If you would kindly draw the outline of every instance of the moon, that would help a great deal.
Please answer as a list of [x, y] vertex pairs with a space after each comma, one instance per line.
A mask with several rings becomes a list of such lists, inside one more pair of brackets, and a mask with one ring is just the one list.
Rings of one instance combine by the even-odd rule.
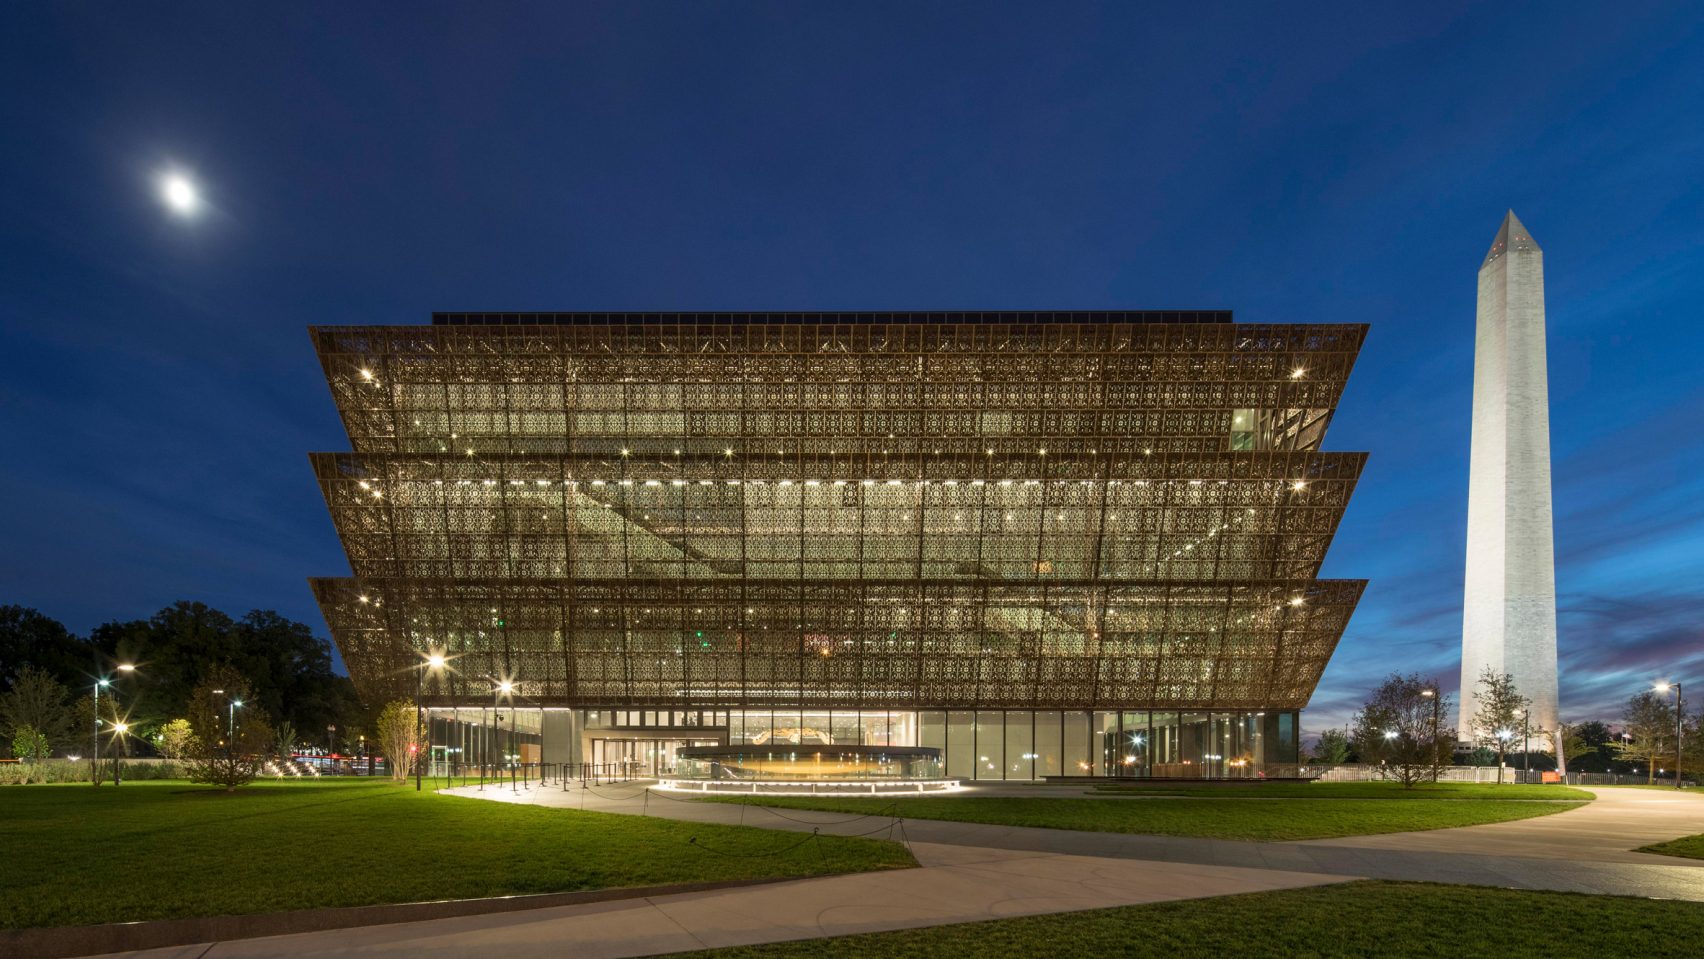
[[194, 183], [180, 173], [169, 173], [161, 177], [159, 184], [160, 197], [169, 209], [178, 215], [187, 216], [194, 214], [200, 206], [200, 197]]

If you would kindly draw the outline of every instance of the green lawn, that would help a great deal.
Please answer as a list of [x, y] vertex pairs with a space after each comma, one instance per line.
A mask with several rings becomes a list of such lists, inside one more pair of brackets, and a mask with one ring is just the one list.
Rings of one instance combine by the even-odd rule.
[[[1244, 840], [1283, 841], [1434, 829], [1516, 820], [1567, 811], [1583, 803], [1447, 799], [1289, 799], [1264, 803], [1242, 798], [1191, 798], [1157, 797], [1152, 799], [942, 796], [903, 798], [764, 797], [750, 798], [751, 805], [862, 814], [890, 811], [902, 817], [1075, 830]], [[705, 802], [744, 802], [741, 797], [712, 797]]]
[[118, 788], [83, 785], [14, 786], [0, 789], [0, 927], [52, 926], [703, 881], [800, 876], [912, 866], [914, 862], [903, 846], [874, 839], [805, 838], [793, 833], [536, 807], [422, 793], [384, 781], [262, 782], [230, 794], [181, 782], [132, 782]]
[[1704, 859], [1704, 833], [1641, 847], [1637, 851], [1694, 859]]
[[1523, 784], [1427, 783], [1406, 789], [1396, 782], [1274, 782], [1241, 784], [1120, 783], [1096, 786], [1097, 792], [1108, 795], [1165, 795], [1263, 799], [1283, 798], [1384, 799], [1483, 799], [1592, 800], [1592, 794], [1584, 790], [1556, 784]]
[[1494, 957], [1508, 959], [1693, 957], [1704, 937], [1704, 904], [1698, 903], [1449, 885], [1365, 881], [1320, 887], [1010, 919], [680, 954], [680, 959], [924, 959], [982, 959], [989, 956], [1070, 956], [1074, 959], [1219, 956], [1232, 957]]

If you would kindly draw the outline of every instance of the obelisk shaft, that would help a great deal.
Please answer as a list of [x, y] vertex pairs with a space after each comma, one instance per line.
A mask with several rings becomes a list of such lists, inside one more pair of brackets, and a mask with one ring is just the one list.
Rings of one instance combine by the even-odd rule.
[[1535, 745], [1553, 742], [1558, 726], [1557, 641], [1542, 251], [1511, 210], [1478, 274], [1478, 291], [1459, 732], [1470, 739], [1478, 703], [1478, 681], [1485, 668], [1512, 675], [1518, 692], [1531, 701], [1530, 725]]

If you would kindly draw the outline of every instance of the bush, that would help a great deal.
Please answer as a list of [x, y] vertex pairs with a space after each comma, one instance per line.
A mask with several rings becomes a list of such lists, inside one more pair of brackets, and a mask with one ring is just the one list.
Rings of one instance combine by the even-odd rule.
[[[91, 763], [87, 760], [53, 759], [38, 763], [0, 763], [0, 785], [20, 785], [28, 783], [91, 783]], [[145, 760], [124, 760], [122, 767], [122, 780], [184, 779], [188, 776], [188, 768], [181, 761]], [[112, 772], [110, 757], [102, 757], [101, 768], [103, 779], [110, 783]]]

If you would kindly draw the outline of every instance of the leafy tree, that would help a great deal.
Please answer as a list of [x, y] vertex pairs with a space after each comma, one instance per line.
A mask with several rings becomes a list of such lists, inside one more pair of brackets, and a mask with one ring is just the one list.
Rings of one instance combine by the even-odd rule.
[[15, 736], [22, 730], [29, 729], [46, 740], [51, 745], [68, 739], [75, 720], [75, 713], [69, 703], [69, 690], [46, 671], [33, 666], [26, 666], [17, 673], [9, 691], [0, 697], [0, 722], [4, 723], [6, 731]]
[[196, 745], [194, 733], [189, 720], [180, 717], [162, 725], [155, 736], [156, 749], [167, 759], [180, 760], [186, 758], [194, 751]]
[[1473, 766], [1484, 767], [1492, 766], [1497, 763], [1497, 754], [1485, 746], [1478, 745], [1464, 755], [1464, 764]]
[[417, 757], [417, 716], [415, 703], [407, 700], [394, 700], [383, 707], [376, 719], [378, 745], [386, 759], [392, 778], [400, 782], [406, 780]]
[[1562, 734], [1565, 755], [1570, 767], [1579, 771], [1594, 772], [1603, 772], [1608, 770], [1611, 759], [1609, 746], [1614, 737], [1606, 723], [1594, 720], [1575, 724], [1564, 724]]
[[31, 608], [14, 605], [0, 606], [0, 692], [11, 689], [23, 669], [32, 666], [45, 672], [67, 686], [81, 686], [93, 664], [91, 647], [76, 637], [60, 623]]
[[248, 679], [253, 699], [245, 699], [245, 713], [262, 713], [274, 723], [289, 721], [296, 729], [322, 729], [327, 725], [355, 725], [362, 719], [362, 709], [349, 679], [333, 673], [330, 643], [315, 637], [309, 627], [271, 611], [253, 610], [238, 620], [201, 603], [179, 602], [144, 620], [109, 623], [96, 628], [90, 639], [106, 657], [145, 665], [126, 683], [126, 705], [137, 718], [158, 721], [185, 714], [194, 690], [208, 664], [229, 666]]
[[1358, 737], [1369, 755], [1376, 755], [1386, 768], [1408, 789], [1425, 778], [1436, 780], [1439, 766], [1448, 759], [1448, 747], [1453, 748], [1455, 730], [1443, 724], [1442, 718], [1449, 710], [1448, 697], [1441, 693], [1436, 679], [1422, 679], [1418, 674], [1402, 675], [1393, 673], [1371, 693], [1358, 718]]
[[40, 763], [50, 756], [49, 742], [46, 736], [32, 727], [24, 726], [16, 730], [12, 738], [11, 747], [15, 757], [27, 763]]
[[1656, 766], [1667, 758], [1671, 764], [1674, 753], [1673, 736], [1675, 725], [1675, 713], [1667, 698], [1647, 689], [1631, 697], [1623, 708], [1622, 719], [1623, 729], [1632, 738], [1621, 740], [1617, 745], [1618, 754], [1624, 759], [1644, 762], [1647, 768], [1647, 782], [1654, 782]]
[[193, 690], [188, 718], [193, 734], [193, 745], [190, 752], [190, 779], [195, 782], [221, 785], [228, 791], [251, 782], [259, 772], [275, 736], [262, 711], [245, 712], [238, 723], [229, 707], [233, 700], [249, 701], [252, 691], [246, 679], [232, 667], [222, 666], [209, 671], [207, 678]]
[[1498, 768], [1498, 782], [1502, 782], [1508, 740], [1518, 726], [1519, 714], [1530, 706], [1530, 702], [1517, 691], [1512, 674], [1499, 674], [1490, 667], [1486, 667], [1479, 679], [1479, 707], [1472, 720], [1474, 741], [1486, 746], [1495, 748]]
[[1326, 765], [1337, 765], [1347, 762], [1350, 754], [1350, 744], [1347, 734], [1335, 728], [1331, 728], [1322, 732], [1313, 754], [1314, 762]]
[[276, 746], [279, 757], [286, 761], [291, 759], [293, 751], [297, 738], [297, 733], [293, 724], [286, 720], [278, 725], [276, 732]]

